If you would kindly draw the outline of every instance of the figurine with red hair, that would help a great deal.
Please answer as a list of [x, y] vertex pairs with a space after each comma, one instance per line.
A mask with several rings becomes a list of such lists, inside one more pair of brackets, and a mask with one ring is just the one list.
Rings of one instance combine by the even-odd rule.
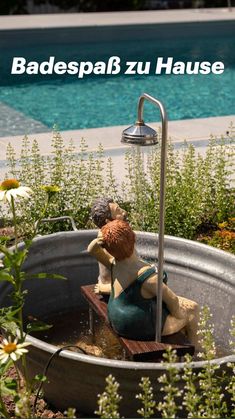
[[[100, 197], [95, 199], [92, 205], [91, 210], [91, 217], [93, 222], [99, 229], [109, 222], [115, 220], [127, 220], [127, 214], [125, 210], [119, 206], [119, 204], [115, 202], [112, 198], [108, 197]], [[111, 280], [110, 271], [105, 265], [100, 262], [98, 262], [99, 267], [99, 271], [98, 282], [96, 289], [98, 293], [99, 285], [105, 294], [110, 292], [110, 286]], [[100, 230], [98, 234], [100, 234]]]
[[[138, 256], [135, 247], [135, 234], [128, 223], [122, 220], [115, 220], [109, 222], [102, 227], [97, 238], [92, 241], [88, 247], [88, 251], [101, 263], [110, 271], [111, 279], [111, 283], [102, 287], [102, 283], [95, 286], [95, 291], [101, 293], [110, 293], [108, 305], [108, 317], [111, 325], [115, 332], [121, 336], [131, 339], [140, 340], [153, 340], [155, 336], [156, 308], [156, 286], [157, 276], [156, 269]], [[186, 334], [190, 342], [195, 345], [197, 344], [197, 329], [199, 310], [198, 303], [178, 296], [163, 282], [162, 296], [163, 300], [162, 313], [162, 336], [169, 335], [182, 331]]]

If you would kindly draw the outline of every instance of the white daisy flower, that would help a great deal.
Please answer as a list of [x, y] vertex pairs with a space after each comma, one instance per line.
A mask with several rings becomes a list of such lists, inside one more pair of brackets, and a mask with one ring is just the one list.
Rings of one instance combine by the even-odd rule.
[[33, 192], [31, 188], [22, 186], [20, 186], [20, 183], [15, 179], [6, 179], [1, 183], [0, 188], [0, 200], [7, 202], [5, 201], [11, 202], [11, 198], [15, 198], [20, 197], [28, 199]]
[[11, 340], [10, 336], [7, 341], [7, 339], [3, 339], [3, 343], [1, 344], [0, 345], [0, 364], [4, 364], [5, 363], [10, 359], [13, 361], [17, 361], [23, 354], [28, 352], [28, 350], [24, 348], [29, 345], [31, 344], [28, 342], [21, 343], [17, 343], [18, 341], [16, 337], [14, 341], [11, 341]]

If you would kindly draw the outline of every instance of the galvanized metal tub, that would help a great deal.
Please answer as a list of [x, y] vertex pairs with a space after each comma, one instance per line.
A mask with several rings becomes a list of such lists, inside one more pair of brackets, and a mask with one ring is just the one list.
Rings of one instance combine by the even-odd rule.
[[[127, 417], [136, 417], [136, 411], [140, 404], [135, 398], [135, 394], [139, 391], [138, 384], [142, 376], [149, 376], [152, 381], [156, 398], [160, 399], [160, 385], [156, 380], [166, 369], [159, 363], [141, 363], [112, 360], [85, 355], [66, 350], [53, 360], [47, 375], [50, 382], [44, 386], [46, 399], [62, 411], [69, 407], [75, 407], [80, 412], [93, 415], [97, 407], [97, 394], [104, 390], [105, 378], [111, 373], [120, 384], [120, 393], [124, 396], [121, 405], [121, 414]], [[87, 305], [80, 294], [80, 286], [96, 282], [98, 271], [97, 263], [86, 251], [87, 245], [97, 234], [96, 230], [89, 231], [63, 232], [37, 238], [34, 242], [25, 265], [25, 270], [32, 273], [41, 272], [59, 273], [68, 277], [69, 281], [41, 280], [33, 280], [25, 282], [25, 287], [29, 290], [24, 311], [26, 315], [32, 315], [40, 318]], [[235, 257], [219, 250], [191, 241], [169, 236], [165, 236], [165, 269], [168, 273], [170, 287], [179, 294], [195, 300], [200, 304], [209, 306], [213, 315], [215, 326], [217, 344], [228, 350], [230, 320], [235, 311]], [[41, 373], [51, 354], [59, 348], [30, 336], [28, 338], [32, 344], [28, 357], [30, 376]], [[157, 253], [157, 236], [153, 234], [137, 232], [137, 246], [140, 256], [149, 260], [155, 260]], [[9, 283], [0, 283], [0, 306], [8, 303]], [[228, 361], [235, 361], [235, 356], [231, 355], [214, 360], [224, 370]], [[194, 370], [202, 368], [203, 362], [194, 362]], [[182, 368], [183, 364], [178, 362], [177, 368]]]

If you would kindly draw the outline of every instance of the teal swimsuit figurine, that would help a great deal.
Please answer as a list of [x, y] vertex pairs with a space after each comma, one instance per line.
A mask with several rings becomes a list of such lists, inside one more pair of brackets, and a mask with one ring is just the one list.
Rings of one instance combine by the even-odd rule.
[[[95, 286], [95, 293], [110, 294], [108, 305], [108, 315], [110, 323], [115, 332], [121, 336], [131, 339], [138, 340], [153, 340], [155, 335], [155, 323], [157, 282], [158, 278], [155, 268], [139, 257], [135, 249], [135, 234], [128, 223], [125, 221], [116, 219], [108, 222], [100, 229], [97, 238], [92, 241], [88, 247], [88, 252], [96, 257], [97, 261], [105, 266], [110, 273], [110, 282], [105, 284], [98, 282]], [[186, 334], [190, 342], [195, 345], [197, 344], [197, 329], [199, 312], [199, 308], [197, 303], [186, 298], [177, 296], [166, 284], [166, 275], [162, 287], [162, 336], [170, 335], [182, 331]]]
[[[141, 296], [141, 289], [142, 285], [146, 279], [156, 272], [155, 267], [150, 267], [136, 278], [133, 283], [132, 283], [115, 298], [114, 297], [113, 280], [112, 283], [112, 288], [108, 304], [108, 317], [111, 325], [115, 332], [121, 336], [131, 339], [140, 340], [154, 340], [156, 327], [155, 328], [156, 320], [156, 297], [146, 299]], [[165, 303], [163, 303], [162, 312], [162, 329], [169, 311]], [[163, 280], [166, 283], [166, 275], [165, 273]]]

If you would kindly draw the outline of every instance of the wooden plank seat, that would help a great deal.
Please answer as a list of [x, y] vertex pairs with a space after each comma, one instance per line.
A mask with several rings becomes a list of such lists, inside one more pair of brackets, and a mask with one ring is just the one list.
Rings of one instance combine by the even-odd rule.
[[188, 353], [193, 355], [195, 350], [194, 346], [187, 342], [183, 333], [177, 333], [173, 335], [162, 337], [162, 341], [161, 343], [153, 341], [138, 341], [124, 338], [116, 334], [109, 323], [107, 313], [107, 298], [94, 292], [94, 283], [93, 285], [81, 286], [81, 292], [83, 296], [87, 301], [89, 305], [89, 318], [90, 330], [92, 334], [94, 333], [93, 316], [93, 310], [100, 317], [115, 335], [118, 339], [121, 345], [130, 358], [135, 361], [144, 361], [155, 360], [153, 361], [161, 360], [163, 354], [169, 346], [176, 350], [178, 356], [181, 357]]

